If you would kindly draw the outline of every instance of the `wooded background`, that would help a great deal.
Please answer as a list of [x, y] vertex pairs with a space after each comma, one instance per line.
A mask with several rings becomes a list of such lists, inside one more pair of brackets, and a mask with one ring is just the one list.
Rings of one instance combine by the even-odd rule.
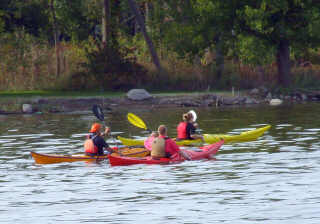
[[0, 90], [29, 90], [42, 89], [81, 90], [85, 89], [120, 90], [143, 86], [152, 90], [168, 90], [172, 89], [193, 90], [228, 89], [232, 87], [241, 88], [252, 88], [259, 85], [264, 85], [273, 88], [318, 88], [320, 83], [319, 63], [320, 59], [318, 49], [320, 42], [320, 1], [314, 0], [227, 0], [59, 0], [0, 0]]

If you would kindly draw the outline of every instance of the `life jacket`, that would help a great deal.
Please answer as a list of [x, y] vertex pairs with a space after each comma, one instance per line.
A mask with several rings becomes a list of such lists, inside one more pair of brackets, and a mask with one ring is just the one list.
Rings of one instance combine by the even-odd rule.
[[189, 123], [185, 122], [180, 122], [178, 126], [177, 127], [177, 139], [187, 139], [187, 124]]
[[90, 138], [90, 136], [87, 136], [87, 138], [84, 143], [85, 152], [88, 153], [93, 154], [97, 154], [98, 152], [98, 147], [94, 144], [93, 139], [97, 136], [94, 136]]
[[161, 158], [166, 156], [165, 149], [165, 143], [166, 139], [164, 138], [157, 137], [156, 139], [155, 137], [151, 144], [151, 156], [154, 158]]

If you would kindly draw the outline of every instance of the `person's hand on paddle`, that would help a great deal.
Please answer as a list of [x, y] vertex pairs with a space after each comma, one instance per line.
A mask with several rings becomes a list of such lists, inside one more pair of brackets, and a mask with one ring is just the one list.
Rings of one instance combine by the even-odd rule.
[[195, 128], [198, 129], [199, 126], [198, 123], [194, 122], [192, 123]]
[[106, 136], [108, 136], [111, 132], [111, 131], [110, 127], [107, 127], [106, 125], [105, 130], [103, 135]]

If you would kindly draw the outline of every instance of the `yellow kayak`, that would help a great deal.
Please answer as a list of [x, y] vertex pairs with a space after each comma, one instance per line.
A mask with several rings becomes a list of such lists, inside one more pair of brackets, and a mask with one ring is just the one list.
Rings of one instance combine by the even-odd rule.
[[[266, 126], [252, 130], [243, 132], [237, 135], [217, 134], [203, 134], [205, 143], [212, 144], [224, 139], [225, 143], [253, 141], [257, 139], [261, 136], [268, 130], [271, 128], [271, 125], [266, 125]], [[135, 139], [125, 138], [120, 136], [116, 137], [121, 141], [123, 145], [132, 146], [140, 146], [144, 145], [144, 140], [146, 139]], [[198, 145], [203, 143], [202, 140], [198, 139], [196, 140], [186, 140], [176, 141], [177, 144], [182, 146], [183, 144], [184, 146], [191, 145]]]

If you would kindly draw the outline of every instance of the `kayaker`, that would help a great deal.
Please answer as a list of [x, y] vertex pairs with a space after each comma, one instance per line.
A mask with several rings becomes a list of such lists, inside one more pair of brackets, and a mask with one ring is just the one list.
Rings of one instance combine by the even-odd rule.
[[193, 116], [191, 112], [189, 112], [182, 115], [182, 117], [183, 121], [179, 123], [179, 124], [177, 127], [177, 137], [176, 139], [177, 141], [182, 140], [187, 140], [202, 139], [203, 141], [203, 136], [195, 133], [198, 126], [198, 124], [194, 122]]
[[99, 155], [104, 155], [104, 150], [108, 151], [106, 152], [108, 153], [112, 153], [113, 151], [106, 142], [103, 137], [104, 136], [108, 136], [111, 130], [109, 127], [106, 127], [104, 132], [102, 134], [101, 131], [101, 125], [98, 123], [93, 123], [89, 132], [88, 139], [87, 139], [84, 144], [85, 150], [86, 155], [93, 156], [97, 156], [95, 155], [101, 156]]
[[154, 131], [153, 131], [149, 137], [144, 141], [144, 147], [150, 151], [151, 151], [152, 145], [152, 143], [155, 139], [156, 138], [159, 136], [158, 132]]
[[191, 159], [188, 154], [181, 150], [180, 149], [178, 145], [172, 139], [167, 136], [167, 129], [165, 125], [160, 125], [158, 128], [158, 134], [160, 135], [153, 140], [152, 145], [151, 155], [153, 159], [158, 159], [163, 157], [167, 157], [168, 158], [177, 156], [179, 154], [188, 160], [192, 160]]

